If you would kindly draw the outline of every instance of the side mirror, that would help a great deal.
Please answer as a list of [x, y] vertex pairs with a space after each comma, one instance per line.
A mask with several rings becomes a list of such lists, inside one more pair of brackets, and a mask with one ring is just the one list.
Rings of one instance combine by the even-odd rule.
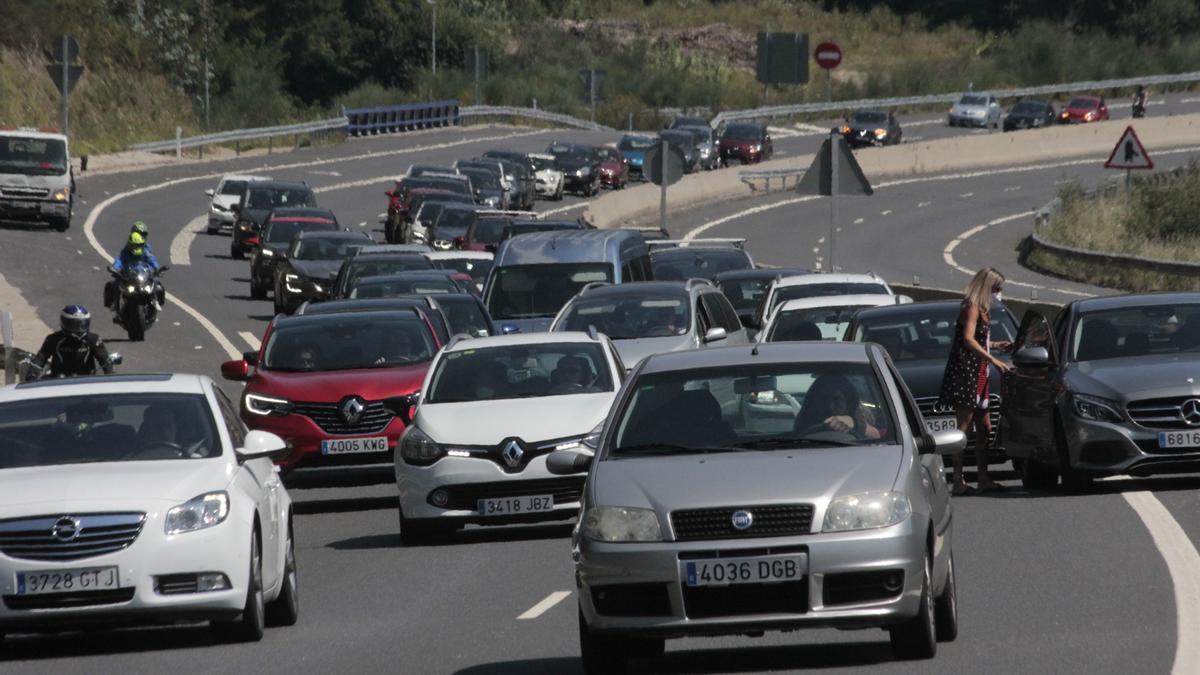
[[208, 189], [204, 191], [204, 193], [207, 197], [212, 198], [214, 195], [214, 190], [212, 189]]
[[109, 356], [109, 360], [112, 365], [121, 365], [123, 362], [123, 356], [118, 352], [112, 352]]
[[727, 339], [727, 331], [721, 327], [714, 327], [709, 329], [703, 337], [703, 342], [706, 344]]
[[520, 327], [514, 324], [502, 324], [500, 328], [503, 335], [507, 335], [521, 332]]
[[279, 436], [270, 432], [258, 430], [252, 430], [246, 436], [242, 446], [234, 450], [239, 461], [246, 461], [255, 459], [266, 458], [274, 459], [283, 455], [289, 450], [288, 444]]
[[250, 364], [243, 360], [233, 360], [222, 363], [221, 368], [222, 375], [225, 379], [233, 381], [245, 381], [249, 379], [249, 370]]
[[1049, 367], [1051, 365], [1050, 358], [1048, 351], [1045, 347], [1035, 346], [1024, 346], [1013, 354], [1013, 364], [1018, 367], [1041, 368]]
[[385, 399], [383, 403], [385, 408], [394, 415], [400, 418], [406, 427], [411, 425], [412, 421], [411, 409], [418, 405], [420, 398], [420, 392], [416, 392], [412, 394], [393, 397]]
[[592, 455], [579, 452], [567, 451], [558, 451], [550, 453], [547, 457], [546, 464], [547, 469], [551, 474], [565, 476], [586, 472], [589, 468], [593, 459]]
[[258, 351], [247, 351], [242, 354], [243, 359], [248, 365], [253, 366], [257, 366], [258, 356]]
[[391, 190], [387, 190], [384, 194], [390, 198], [394, 197], [394, 192]]
[[964, 432], [957, 429], [947, 429], [942, 431], [930, 432], [918, 441], [918, 449], [920, 454], [953, 454], [962, 452], [965, 448], [967, 440]]

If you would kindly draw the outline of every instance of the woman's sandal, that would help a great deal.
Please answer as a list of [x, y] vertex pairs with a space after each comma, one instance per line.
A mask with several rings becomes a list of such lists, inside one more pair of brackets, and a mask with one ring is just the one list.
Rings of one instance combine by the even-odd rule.
[[969, 496], [977, 494], [977, 490], [972, 486], [964, 484], [960, 484], [954, 486], [950, 493], [954, 496]]

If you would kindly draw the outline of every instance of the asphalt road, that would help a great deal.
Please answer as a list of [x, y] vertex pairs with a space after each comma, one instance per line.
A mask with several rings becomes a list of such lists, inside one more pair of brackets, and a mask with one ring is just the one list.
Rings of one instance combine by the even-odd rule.
[[[9, 637], [0, 653], [4, 673], [189, 672], [276, 672], [567, 673], [579, 671], [568, 525], [495, 529], [472, 528], [439, 545], [415, 549], [399, 548], [394, 488], [384, 475], [331, 487], [294, 487], [302, 602], [301, 622], [291, 628], [269, 630], [263, 642], [254, 645], [214, 646], [204, 627], [129, 629], [80, 635]], [[957, 499], [955, 544], [962, 628], [958, 642], [942, 645], [934, 662], [893, 662], [884, 632], [820, 630], [752, 638], [694, 639], [669, 643], [667, 657], [650, 665], [663, 672], [752, 672], [866, 668], [887, 672], [1165, 672], [1171, 669], [1177, 645], [1176, 600], [1166, 562], [1125, 496], [1152, 490], [1193, 543], [1200, 540], [1199, 478], [1103, 481], [1096, 494], [1083, 497], [1033, 497], [1015, 489], [1000, 496]], [[270, 317], [270, 303], [248, 300], [247, 263], [228, 259], [228, 237], [197, 234], [165, 279], [168, 289], [218, 331], [226, 345], [212, 336], [196, 317], [170, 303], [145, 343], [124, 343], [100, 306], [105, 261], [85, 238], [82, 225], [96, 205], [131, 190], [147, 190], [109, 203], [94, 225], [97, 242], [114, 254], [135, 218], [147, 221], [159, 258], [170, 258], [171, 243], [207, 208], [203, 193], [223, 171], [262, 170], [263, 158], [81, 179], [76, 225], [65, 235], [34, 228], [3, 226], [0, 268], [52, 324], [61, 305], [79, 301], [96, 308], [98, 330], [126, 355], [127, 371], [179, 370], [217, 375], [228, 350], [247, 350]], [[836, 265], [847, 270], [873, 269], [886, 278], [956, 288], [968, 278], [946, 262], [944, 248], [970, 228], [1039, 207], [1053, 195], [1055, 180], [1102, 181], [1104, 172], [1087, 164], [1070, 165], [884, 186], [872, 198], [843, 201]], [[387, 181], [413, 162], [443, 163], [497, 146], [536, 151], [555, 138], [613, 140], [609, 134], [493, 128], [443, 131], [365, 140], [271, 158], [270, 176], [308, 179], [344, 223], [378, 232]], [[776, 195], [673, 214], [669, 229], [681, 235], [719, 218], [734, 216], [705, 234], [750, 237], [749, 248], [762, 263], [815, 264], [829, 227], [827, 204], [802, 202], [738, 216], [743, 210], [786, 200]], [[951, 257], [966, 270], [993, 263], [1010, 274], [1009, 296], [1020, 292], [1014, 281], [1037, 286], [1043, 299], [1063, 300], [1103, 291], [1037, 275], [1017, 267], [1012, 244], [1029, 229], [1023, 215], [960, 240]], [[813, 138], [796, 136], [777, 145], [798, 155]], [[1187, 160], [1189, 152], [1155, 157], [1164, 167]], [[529, 611], [554, 594], [563, 599], [539, 613]], [[571, 198], [540, 210], [575, 204]]]

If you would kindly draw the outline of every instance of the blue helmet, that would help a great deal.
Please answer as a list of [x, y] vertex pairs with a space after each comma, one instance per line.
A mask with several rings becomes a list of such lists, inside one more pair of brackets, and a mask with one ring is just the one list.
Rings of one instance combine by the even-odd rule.
[[88, 334], [90, 330], [91, 315], [88, 309], [81, 305], [69, 305], [64, 307], [60, 315], [60, 320], [62, 331], [79, 338], [82, 338]]

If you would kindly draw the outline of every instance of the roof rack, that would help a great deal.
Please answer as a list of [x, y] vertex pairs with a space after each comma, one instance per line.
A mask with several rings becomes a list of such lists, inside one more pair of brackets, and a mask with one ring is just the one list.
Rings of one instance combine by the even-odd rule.
[[694, 238], [696, 239], [676, 240], [667, 239], [659, 240], [651, 240], [647, 241], [647, 245], [653, 248], [678, 247], [683, 248], [693, 246], [700, 246], [727, 245], [739, 249], [744, 249], [746, 238]]

